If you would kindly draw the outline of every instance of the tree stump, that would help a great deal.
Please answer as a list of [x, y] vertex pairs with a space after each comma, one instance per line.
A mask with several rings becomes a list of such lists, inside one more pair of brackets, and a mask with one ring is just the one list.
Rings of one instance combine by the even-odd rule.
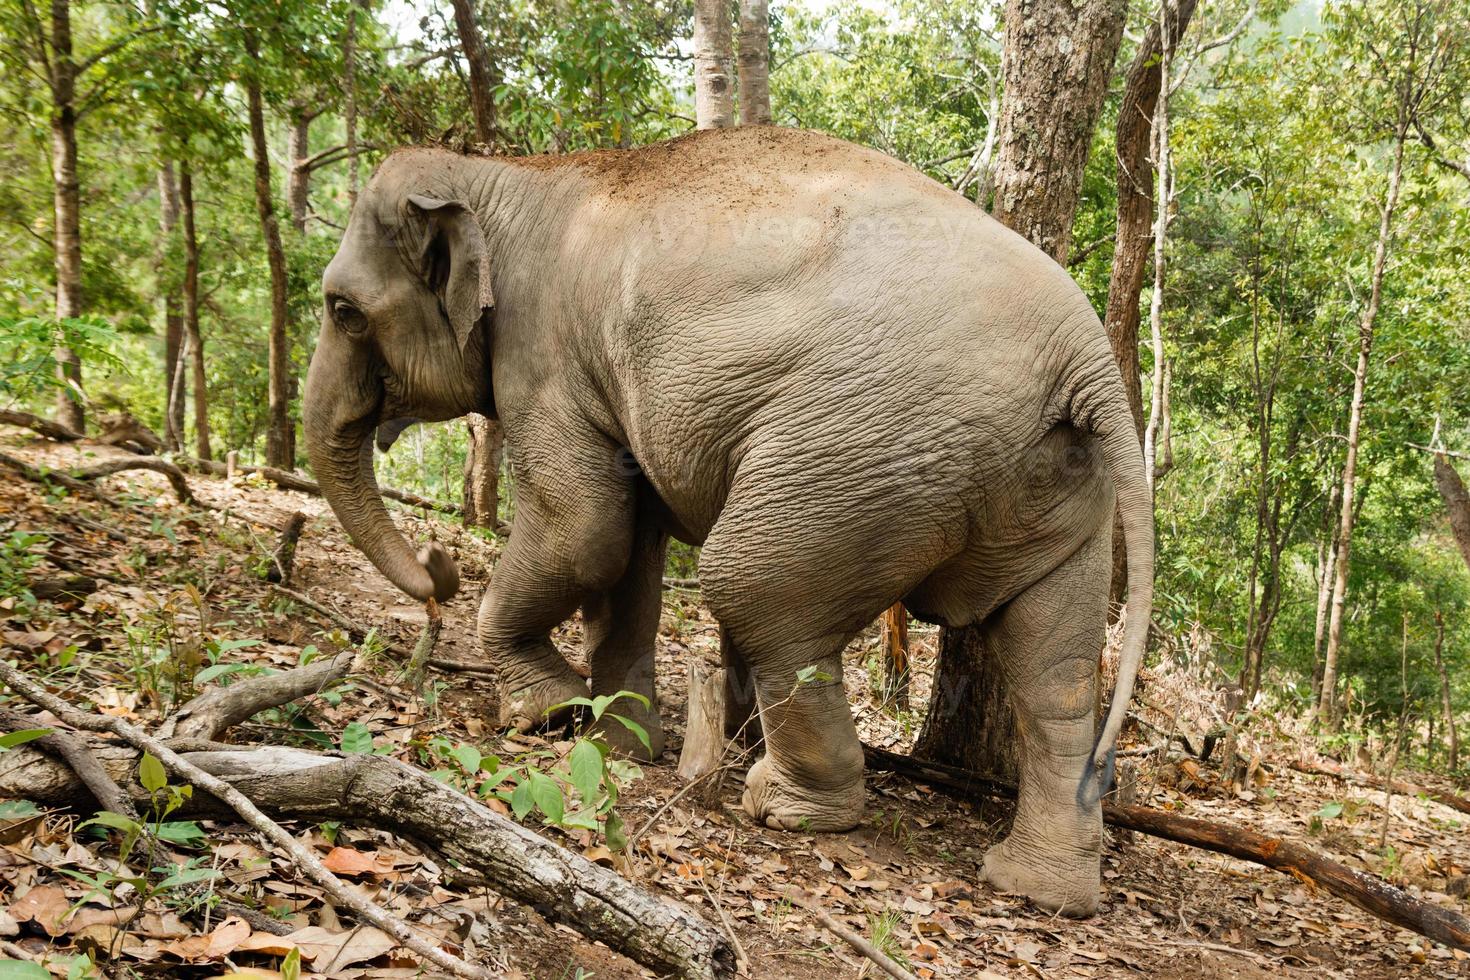
[[881, 620], [881, 654], [884, 672], [883, 691], [885, 705], [892, 705], [900, 710], [907, 710], [909, 706], [910, 676], [907, 611], [902, 603], [895, 603], [884, 614]]
[[677, 772], [685, 782], [706, 781], [695, 795], [708, 805], [717, 800], [723, 779], [715, 773], [721, 768], [727, 744], [725, 733], [725, 670], [708, 668], [697, 660], [690, 664], [685, 737]]

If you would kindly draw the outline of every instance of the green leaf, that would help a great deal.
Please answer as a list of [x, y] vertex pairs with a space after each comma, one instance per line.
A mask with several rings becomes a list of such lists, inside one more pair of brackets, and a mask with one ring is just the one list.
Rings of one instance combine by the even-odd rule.
[[282, 980], [300, 980], [301, 970], [301, 953], [299, 947], [293, 947], [283, 959], [280, 968]]
[[535, 804], [531, 789], [531, 780], [524, 780], [517, 785], [510, 798], [510, 805], [513, 813], [517, 820], [523, 820]]
[[26, 800], [0, 801], [0, 820], [6, 821], [29, 818], [38, 815], [41, 811], [32, 801]]
[[197, 868], [187, 868], [170, 875], [159, 882], [157, 887], [161, 890], [167, 890], [202, 881], [212, 880], [219, 876], [220, 872], [213, 868], [201, 867]]
[[598, 798], [604, 769], [602, 753], [593, 741], [581, 738], [574, 746], [569, 756], [569, 766], [572, 785], [578, 790], [584, 805], [593, 806]]
[[67, 976], [68, 980], [84, 980], [95, 975], [95, 965], [90, 955], [86, 954], [81, 954], [72, 959]]
[[94, 825], [98, 825], [132, 834], [140, 833], [143, 829], [141, 824], [127, 816], [109, 811], [100, 811], [91, 819], [78, 826], [79, 830]]
[[143, 788], [151, 793], [155, 793], [163, 789], [167, 784], [167, 774], [161, 762], [155, 757], [145, 752], [139, 764], [138, 778]]
[[43, 737], [51, 733], [53, 729], [45, 728], [20, 730], [0, 735], [0, 751], [9, 749]]
[[226, 664], [215, 664], [200, 671], [193, 678], [194, 684], [204, 684], [223, 676], [247, 670], [254, 669], [254, 665], [239, 663], [230, 663]]
[[560, 824], [564, 815], [565, 801], [561, 787], [544, 774], [533, 769], [529, 774], [530, 793], [536, 805], [553, 824]]
[[173, 843], [185, 845], [200, 843], [205, 840], [206, 836], [199, 824], [193, 821], [171, 821], [161, 823], [157, 830], [157, 835], [160, 839]]
[[369, 754], [373, 748], [373, 736], [371, 730], [363, 723], [354, 721], [345, 726], [339, 741], [341, 751], [347, 754]]
[[482, 757], [477, 748], [471, 745], [461, 744], [450, 750], [449, 755], [467, 774], [473, 774], [478, 770]]
[[1325, 805], [1314, 814], [1323, 819], [1332, 819], [1341, 815], [1345, 806], [1339, 802], [1333, 802]]
[[0, 980], [52, 980], [50, 972], [40, 965], [30, 961], [12, 960], [2, 960], [0, 964]]
[[651, 753], [651, 743], [648, 733], [645, 728], [638, 723], [624, 716], [617, 714], [613, 714], [609, 716], [620, 723], [635, 735], [647, 750]]
[[615, 851], [620, 851], [628, 847], [628, 840], [622, 819], [616, 811], [612, 811], [607, 814], [604, 826], [604, 831], [609, 849]]

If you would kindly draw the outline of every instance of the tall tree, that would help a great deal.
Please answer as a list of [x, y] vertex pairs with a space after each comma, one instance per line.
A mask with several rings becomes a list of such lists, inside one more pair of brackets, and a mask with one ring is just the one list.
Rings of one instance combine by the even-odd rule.
[[193, 189], [193, 167], [186, 155], [180, 164], [179, 189], [184, 234], [185, 266], [183, 287], [184, 303], [183, 315], [187, 345], [191, 361], [195, 432], [195, 454], [200, 460], [212, 459], [204, 349], [199, 317], [199, 268], [200, 260]]
[[[1060, 262], [1065, 262], [1087, 156], [1123, 31], [1126, 5], [1122, 0], [1009, 0], [1006, 10], [1002, 71], [1004, 87], [993, 214]], [[967, 768], [1014, 777], [1016, 764], [1014, 723], [997, 658], [987, 651], [979, 627], [941, 630], [940, 651], [928, 719], [915, 749], [916, 754]]]
[[[1116, 125], [1116, 222], [1115, 245], [1104, 320], [1123, 379], [1141, 441], [1145, 427], [1139, 354], [1140, 298], [1154, 230], [1154, 170], [1151, 144], [1157, 105], [1160, 97], [1164, 37], [1160, 20], [1167, 22], [1169, 48], [1176, 49], [1193, 16], [1198, 0], [1180, 0], [1172, 6], [1172, 15], [1150, 23], [1127, 74], [1127, 78]], [[1121, 538], [1115, 535], [1115, 582], [1118, 578]]]
[[769, 0], [740, 0], [739, 8], [738, 61], [738, 105], [741, 125], [769, 125], [772, 120], [769, 85]]
[[733, 124], [732, 48], [730, 10], [727, 0], [694, 0], [693, 45], [696, 121], [699, 129], [724, 128]]
[[[467, 441], [462, 500], [465, 522], [470, 525], [494, 528], [498, 525], [498, 505], [499, 471], [504, 436], [497, 421], [472, 412], [466, 420]], [[493, 147], [498, 144], [497, 115], [495, 98], [496, 70], [478, 24], [472, 0], [453, 0], [457, 35], [469, 69], [468, 78], [468, 95], [478, 143]]]
[[[51, 117], [50, 124], [53, 189], [55, 272], [55, 314], [58, 321], [76, 317], [83, 313], [82, 284], [82, 252], [78, 166], [76, 84], [78, 72], [73, 53], [70, 0], [51, 0], [49, 40], [42, 35], [37, 41], [38, 53], [46, 67], [51, 96]], [[60, 380], [64, 383], [58, 390], [55, 414], [58, 422], [79, 433], [85, 426], [85, 416], [81, 400], [81, 361], [74, 351], [63, 345], [55, 352]]]
[[1081, 179], [1122, 35], [1127, 5], [1121, 0], [1007, 0], [1002, 67], [1004, 93], [994, 185], [993, 215], [1065, 265], [1070, 245], [1071, 229], [1081, 190]]
[[1433, 464], [1435, 482], [1446, 507], [1453, 535], [1468, 568], [1470, 568], [1470, 495], [1457, 471], [1445, 452], [1437, 452]]
[[1450, 49], [1459, 41], [1444, 25], [1454, 0], [1385, 0], [1379, 3], [1344, 8], [1335, 15], [1340, 18], [1334, 36], [1341, 48], [1332, 54], [1356, 60], [1351, 101], [1354, 126], [1366, 118], [1370, 136], [1389, 139], [1388, 158], [1367, 296], [1358, 323], [1358, 353], [1350, 407], [1345, 461], [1343, 467], [1338, 542], [1318, 716], [1330, 732], [1339, 725], [1336, 692], [1356, 514], [1355, 497], [1368, 373], [1389, 258], [1393, 247], [1405, 162], [1406, 147], [1416, 120], [1431, 115], [1434, 107], [1447, 101], [1456, 83], [1446, 78], [1446, 64], [1457, 54]]
[[165, 397], [165, 446], [171, 451], [178, 451], [184, 443], [184, 403], [180, 378], [180, 360], [185, 332], [169, 259], [176, 228], [179, 220], [180, 201], [179, 188], [173, 161], [166, 158], [158, 170], [157, 181], [160, 207], [159, 222], [158, 288], [164, 299], [165, 340], [163, 374]]
[[478, 24], [472, 0], [452, 0], [458, 37], [468, 66], [468, 94], [478, 142], [493, 146], [496, 142], [496, 112], [494, 94], [496, 82], [493, 64]]
[[242, 44], [251, 63], [245, 78], [257, 214], [266, 248], [271, 290], [270, 321], [268, 340], [268, 410], [266, 460], [269, 466], [289, 470], [295, 466], [294, 427], [290, 411], [290, 391], [289, 283], [285, 255], [271, 187], [271, 171], [266, 138], [258, 36], [255, 27], [245, 27]]

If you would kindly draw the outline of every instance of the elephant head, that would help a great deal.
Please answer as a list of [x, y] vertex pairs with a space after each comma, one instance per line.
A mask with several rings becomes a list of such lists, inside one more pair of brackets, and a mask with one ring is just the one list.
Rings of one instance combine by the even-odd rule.
[[486, 240], [474, 210], [460, 201], [408, 192], [407, 181], [386, 166], [362, 194], [342, 243], [323, 275], [324, 307], [321, 334], [309, 368], [303, 408], [303, 424], [309, 458], [331, 508], [354, 541], [388, 579], [413, 598], [446, 600], [458, 590], [459, 574], [447, 552], [435, 542], [415, 553], [385, 511], [373, 471], [373, 434], [385, 449], [409, 420], [440, 421], [474, 411], [491, 415], [489, 323], [494, 305]]

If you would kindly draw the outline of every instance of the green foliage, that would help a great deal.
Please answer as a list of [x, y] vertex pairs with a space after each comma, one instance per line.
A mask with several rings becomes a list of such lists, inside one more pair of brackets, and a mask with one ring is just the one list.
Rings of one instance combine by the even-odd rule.
[[[493, 798], [503, 803], [517, 820], [525, 820], [537, 811], [545, 824], [568, 830], [582, 830], [600, 834], [609, 850], [620, 851], [627, 845], [624, 823], [616, 807], [622, 789], [643, 776], [639, 765], [610, 755], [610, 746], [598, 731], [592, 731], [566, 743], [528, 750], [509, 761], [481, 751], [478, 747], [434, 736], [423, 749], [432, 777], [480, 799]], [[605, 718], [621, 723], [647, 746], [649, 737], [641, 725], [608, 709], [624, 697], [646, 705], [648, 700], [633, 692], [622, 691], [616, 694], [574, 699], [548, 710], [555, 711], [570, 707], [584, 707], [593, 723]]]

